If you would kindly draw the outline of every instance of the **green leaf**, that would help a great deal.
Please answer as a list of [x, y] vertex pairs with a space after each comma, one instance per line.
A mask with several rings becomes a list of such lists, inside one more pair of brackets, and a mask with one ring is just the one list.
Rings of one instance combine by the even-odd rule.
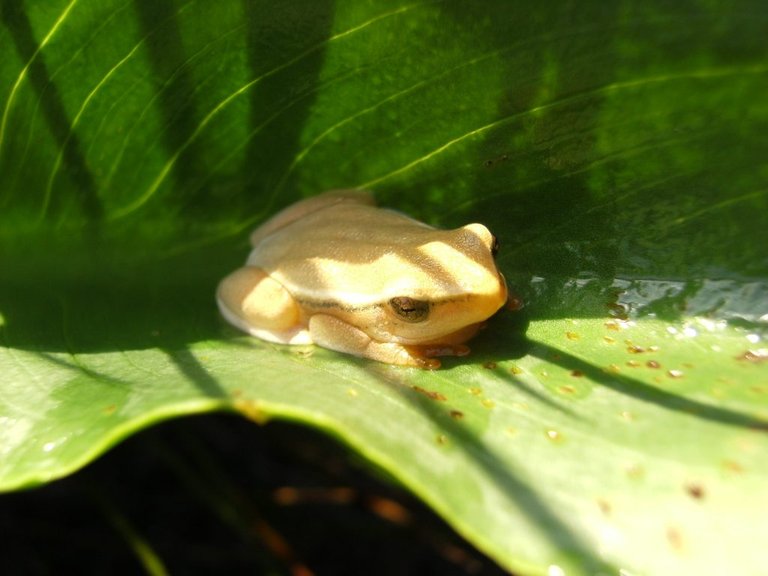
[[[767, 521], [760, 504], [768, 499], [768, 377], [765, 340], [768, 317], [768, 163], [768, 75], [765, 8], [756, 0], [737, 2], [528, 4], [521, 2], [262, 2], [55, 0], [39, 3], [6, 0], [0, 6], [0, 485], [4, 491], [33, 486], [72, 473], [133, 432], [170, 417], [231, 409], [260, 422], [282, 417], [316, 427], [337, 437], [428, 503], [470, 541], [507, 568], [523, 574], [672, 573], [761, 574]], [[472, 355], [433, 373], [384, 365], [313, 348], [280, 347], [242, 336], [219, 320], [212, 297], [217, 281], [246, 258], [248, 230], [283, 205], [333, 187], [371, 187], [382, 203], [445, 227], [481, 220], [501, 238], [500, 267], [526, 306], [521, 312], [504, 311], [474, 343]]]

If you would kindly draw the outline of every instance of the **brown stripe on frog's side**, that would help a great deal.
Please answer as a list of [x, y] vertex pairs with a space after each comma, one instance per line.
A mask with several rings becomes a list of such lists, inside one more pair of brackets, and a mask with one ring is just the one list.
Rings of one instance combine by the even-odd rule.
[[[356, 305], [342, 304], [341, 302], [333, 300], [316, 300], [299, 298], [295, 298], [296, 302], [302, 306], [320, 310], [334, 308], [346, 312], [360, 312], [382, 307], [389, 304], [390, 300], [370, 304]], [[447, 298], [436, 300], [422, 300], [429, 305], [430, 310], [438, 306], [445, 304], [468, 301], [472, 297], [469, 295], [465, 295], [461, 297]]]
[[343, 304], [338, 301], [332, 300], [323, 300], [319, 301], [308, 299], [302, 299], [296, 298], [295, 301], [303, 307], [319, 310], [334, 309], [346, 312], [359, 312], [381, 307], [383, 303], [378, 303], [354, 306]]

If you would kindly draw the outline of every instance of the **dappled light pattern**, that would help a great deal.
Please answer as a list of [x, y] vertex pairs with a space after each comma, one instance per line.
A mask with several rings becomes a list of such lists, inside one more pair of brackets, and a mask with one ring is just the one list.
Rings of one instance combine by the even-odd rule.
[[261, 339], [284, 344], [318, 344], [328, 348], [389, 363], [434, 368], [440, 365], [434, 356], [465, 355], [470, 351], [464, 344], [507, 300], [507, 286], [494, 261], [498, 241], [482, 224], [470, 224], [455, 230], [438, 230], [393, 211], [373, 206], [368, 192], [330, 191], [286, 208], [251, 234], [252, 250], [245, 265], [230, 274], [218, 285], [217, 298], [222, 315], [233, 325]]
[[[329, 0], [207, 2], [203, 0], [5, 0], [0, 9], [0, 490], [32, 487], [74, 472], [134, 432], [171, 417], [217, 410], [233, 410], [259, 423], [281, 417], [325, 431], [414, 493], [482, 551], [514, 574], [652, 573], [713, 575], [763, 572], [766, 516], [759, 503], [768, 500], [767, 294], [768, 120], [765, 7], [759, 0], [742, 0], [726, 7], [704, 2], [539, 3], [517, 1], [399, 0], [384, 3]], [[480, 221], [499, 238], [497, 264], [522, 310], [502, 310], [471, 340], [472, 355], [445, 359], [439, 371], [404, 368], [343, 355], [315, 346], [283, 346], [244, 336], [219, 317], [213, 296], [220, 279], [244, 264], [250, 232], [281, 208], [329, 189], [371, 188], [379, 203], [466, 238], [485, 235], [465, 224]], [[338, 297], [359, 307], [388, 302], [417, 326], [426, 306], [412, 295], [422, 288], [436, 301], [468, 282], [477, 293], [489, 267], [429, 228], [416, 241], [412, 231], [396, 255], [370, 252], [364, 237], [383, 228], [383, 219], [344, 243], [343, 254], [310, 254], [307, 241], [297, 263], [322, 303]], [[350, 277], [367, 279], [361, 289], [351, 290]]]

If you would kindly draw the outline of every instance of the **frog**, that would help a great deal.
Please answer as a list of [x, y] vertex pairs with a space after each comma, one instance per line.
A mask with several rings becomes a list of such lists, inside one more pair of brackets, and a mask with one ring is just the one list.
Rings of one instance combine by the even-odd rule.
[[373, 194], [364, 190], [333, 190], [298, 201], [267, 220], [250, 234], [251, 251], [244, 265], [227, 275], [217, 286], [216, 299], [223, 318], [238, 329], [268, 342], [290, 345], [316, 345], [332, 350], [394, 365], [434, 369], [441, 367], [440, 356], [465, 356], [471, 351], [466, 344], [508, 300], [507, 283], [495, 263], [499, 242], [486, 226], [475, 222], [455, 229], [439, 229], [400, 212], [377, 206]]

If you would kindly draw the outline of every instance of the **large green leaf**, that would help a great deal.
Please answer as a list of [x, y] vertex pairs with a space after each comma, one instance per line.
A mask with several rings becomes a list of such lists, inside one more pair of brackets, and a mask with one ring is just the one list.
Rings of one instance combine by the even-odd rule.
[[[255, 420], [292, 419], [334, 434], [431, 505], [462, 534], [504, 566], [522, 573], [760, 574], [764, 567], [762, 548], [768, 529], [768, 375], [764, 340], [768, 309], [768, 139], [768, 13], [761, 2], [604, 3], [431, 2], [131, 0], [5, 0], [0, 33], [0, 484], [4, 490], [33, 486], [73, 472], [134, 431], [173, 416], [220, 409], [238, 411]], [[480, 219], [502, 239], [501, 267], [527, 308], [501, 314], [475, 342], [473, 355], [430, 373], [354, 359], [320, 349], [280, 347], [243, 337], [219, 320], [211, 295], [218, 279], [245, 259], [247, 230], [282, 205], [329, 188], [358, 186], [374, 189], [381, 202], [446, 227]]]

